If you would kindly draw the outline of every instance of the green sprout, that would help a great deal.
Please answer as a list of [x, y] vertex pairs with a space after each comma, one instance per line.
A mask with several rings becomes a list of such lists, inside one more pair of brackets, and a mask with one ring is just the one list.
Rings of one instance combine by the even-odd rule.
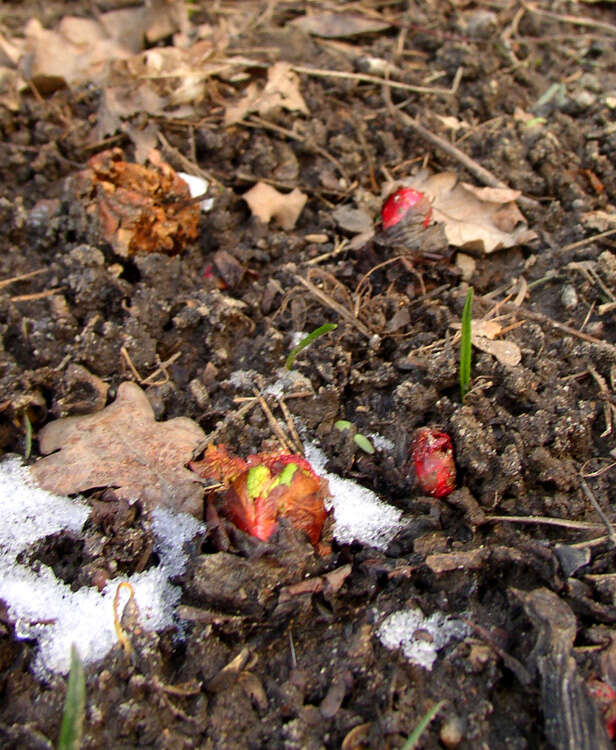
[[286, 359], [285, 366], [287, 370], [291, 369], [298, 354], [305, 348], [310, 345], [313, 341], [322, 336], [337, 328], [337, 324], [329, 323], [321, 326], [314, 330], [301, 340], [292, 350]]
[[425, 730], [445, 704], [444, 699], [426, 712], [417, 725], [402, 747], [402, 750], [415, 750], [418, 741]]
[[459, 374], [461, 398], [463, 403], [470, 387], [471, 373], [471, 348], [472, 326], [472, 313], [473, 287], [470, 287], [467, 294], [462, 314], [460, 352]]
[[[376, 451], [369, 439], [364, 435], [360, 433], [357, 433], [352, 437], [357, 446], [366, 453], [372, 454]], [[334, 425], [335, 428], [342, 431], [350, 429], [351, 425], [351, 422], [344, 420], [337, 420]]]
[[85, 712], [85, 679], [83, 667], [76, 647], [72, 643], [71, 650], [71, 663], [58, 746], [58, 750], [76, 750], [80, 747], [83, 730], [83, 723]]

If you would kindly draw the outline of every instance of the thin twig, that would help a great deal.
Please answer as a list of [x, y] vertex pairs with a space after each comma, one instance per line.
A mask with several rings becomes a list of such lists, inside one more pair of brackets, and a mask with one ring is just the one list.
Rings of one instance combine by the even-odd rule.
[[552, 20], [559, 21], [565, 23], [587, 27], [600, 29], [608, 33], [616, 35], [616, 26], [606, 23], [598, 21], [588, 17], [582, 17], [570, 15], [562, 15], [552, 12], [539, 9], [527, 2], [523, 2], [524, 7], [531, 12], [537, 15], [543, 16]]
[[[502, 304], [500, 308], [506, 312], [517, 313], [528, 319], [548, 324], [556, 329], [583, 340], [596, 346], [610, 351], [611, 352], [616, 352], [616, 346], [610, 343], [579, 331], [576, 329], [556, 321], [542, 313], [528, 310], [521, 306], [517, 306], [511, 303]], [[487, 296], [485, 301], [490, 301]]]
[[603, 522], [607, 530], [608, 536], [613, 546], [616, 546], [616, 533], [612, 524], [605, 514], [587, 483], [580, 472], [579, 479], [581, 488], [587, 498], [591, 503]]
[[616, 406], [611, 402], [609, 390], [605, 380], [592, 365], [587, 369], [597, 384], [600, 392], [599, 397], [603, 404], [604, 418], [606, 426], [600, 437], [604, 438], [611, 434], [613, 427], [613, 414], [616, 414]]
[[203, 169], [186, 157], [177, 149], [169, 143], [162, 133], [159, 130], [157, 134], [163, 149], [167, 154], [166, 159], [174, 158], [180, 164], [183, 170], [190, 174], [200, 177], [209, 182], [221, 187], [224, 185], [209, 172]]
[[504, 663], [516, 676], [522, 685], [526, 686], [530, 685], [532, 681], [532, 677], [528, 670], [514, 657], [500, 647], [489, 631], [470, 620], [462, 617], [462, 621], [472, 629], [478, 637], [491, 647], [498, 656], [502, 659]]
[[593, 538], [592, 539], [570, 544], [568, 545], [572, 548], [581, 549], [588, 547], [592, 547], [599, 546], [605, 543], [609, 539], [607, 535], [602, 536]]
[[538, 516], [511, 516], [487, 515], [484, 520], [487, 522], [503, 522], [548, 525], [578, 530], [596, 530], [604, 528], [604, 524], [592, 523], [593, 522], [574, 521], [566, 519]]
[[0, 281], [0, 289], [1, 289], [11, 284], [25, 280], [26, 280], [42, 273], [49, 269], [43, 268], [45, 269], [40, 269], [27, 273], [5, 279]]
[[230, 414], [210, 433], [197, 445], [193, 452], [193, 458], [196, 458], [204, 451], [208, 444], [213, 443], [217, 440], [219, 435], [227, 426], [232, 419], [239, 419], [241, 418], [259, 403], [258, 398], [254, 397], [244, 404], [238, 409]]
[[342, 305], [337, 302], [311, 282], [296, 274], [295, 279], [304, 286], [318, 299], [329, 308], [335, 311], [348, 322], [359, 330], [365, 336], [370, 339], [374, 335], [370, 329], [359, 320], [348, 310]]
[[302, 441], [297, 431], [291, 414], [282, 396], [277, 396], [276, 398], [285, 418], [288, 430], [291, 435], [294, 445], [294, 452], [299, 455], [304, 456], [304, 450]]
[[592, 478], [600, 476], [616, 467], [616, 462], [612, 462], [594, 471], [586, 471], [585, 468], [590, 462], [591, 464], [592, 459], [590, 459], [584, 463], [581, 469], [582, 476], [585, 478]]
[[324, 261], [335, 257], [346, 250], [349, 244], [349, 240], [345, 238], [340, 241], [336, 240], [335, 246], [333, 250], [306, 261], [305, 265], [308, 266], [316, 265]]
[[[182, 351], [177, 351], [166, 360], [163, 362], [158, 359], [158, 368], [143, 380], [142, 385], [149, 385], [156, 386], [163, 385], [170, 381], [171, 379], [166, 369], [182, 355]], [[154, 378], [160, 373], [164, 374], [164, 380], [158, 381], [154, 381]]]
[[[401, 120], [403, 124], [412, 129], [422, 138], [446, 153], [461, 164], [464, 168], [483, 184], [492, 187], [509, 189], [508, 185], [497, 178], [493, 174], [452, 144], [429, 130], [420, 124], [413, 118], [393, 105], [390, 89], [384, 89], [384, 97], [390, 113]], [[536, 208], [540, 206], [539, 202], [525, 196], [521, 196], [516, 200], [522, 206], [528, 208]]]
[[427, 87], [408, 84], [367, 74], [349, 72], [314, 68], [293, 65], [292, 68], [297, 73], [309, 75], [317, 77], [338, 78], [379, 85], [384, 85], [388, 87], [423, 94], [429, 94], [445, 96], [454, 96], [457, 92], [461, 76], [456, 75], [451, 88], [447, 89], [439, 87]]
[[17, 302], [32, 301], [42, 299], [47, 297], [52, 296], [58, 292], [58, 288], [53, 288], [37, 293], [27, 294], [21, 295], [17, 295], [10, 298], [10, 302]]
[[287, 437], [274, 416], [265, 399], [256, 389], [253, 389], [254, 394], [267, 418], [273, 431], [278, 439], [283, 449], [287, 453], [292, 453], [293, 451]]
[[[249, 120], [242, 120], [241, 124], [250, 127], [258, 127], [282, 134], [294, 140], [305, 143], [306, 139], [302, 136], [295, 132], [274, 124], [253, 114]], [[314, 151], [328, 160], [335, 166], [348, 183], [352, 182], [350, 177], [340, 162], [331, 154], [325, 149], [314, 143], [310, 143], [310, 148]]]
[[610, 229], [575, 242], [569, 244], [556, 250], [557, 254], [562, 254], [572, 250], [581, 248], [596, 241], [610, 236], [616, 234], [616, 228], [614, 229]]

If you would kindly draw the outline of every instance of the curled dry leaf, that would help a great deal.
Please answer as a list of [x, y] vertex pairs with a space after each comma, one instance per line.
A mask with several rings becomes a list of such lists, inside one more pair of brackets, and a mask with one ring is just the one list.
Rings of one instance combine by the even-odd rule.
[[120, 384], [116, 400], [102, 411], [87, 415], [60, 419], [46, 425], [39, 433], [39, 446], [42, 454], [50, 454], [36, 462], [30, 471], [42, 489], [59, 494], [72, 494], [99, 487], [114, 487], [119, 496], [130, 501], [140, 500], [149, 508], [162, 505], [201, 517], [203, 492], [193, 473], [184, 467], [206, 435], [192, 419], [181, 417], [157, 423], [145, 393], [133, 382]]
[[454, 246], [486, 253], [524, 243], [536, 238], [535, 232], [529, 230], [524, 217], [514, 201], [520, 196], [520, 192], [506, 188], [479, 188], [467, 183], [459, 182], [456, 174], [449, 172], [431, 174], [426, 169], [415, 176], [404, 180], [402, 184], [427, 194], [432, 204], [432, 216], [435, 221], [443, 225], [448, 243]]
[[132, 53], [125, 45], [109, 37], [104, 28], [97, 21], [67, 16], [63, 18], [56, 30], [46, 30], [37, 19], [31, 19], [26, 26], [25, 31], [26, 40], [25, 55], [21, 63], [24, 76], [33, 82], [37, 89], [43, 93], [49, 93], [66, 85], [71, 85], [100, 77], [108, 60], [126, 58]]
[[607, 231], [616, 227], [616, 211], [612, 206], [610, 211], [598, 210], [591, 211], [584, 214], [581, 219], [583, 225], [588, 228], [595, 229], [600, 232]]
[[240, 121], [249, 113], [258, 112], [260, 116], [267, 117], [281, 109], [309, 114], [308, 108], [299, 90], [299, 77], [293, 71], [288, 63], [279, 62], [268, 68], [268, 80], [262, 92], [253, 82], [248, 86], [242, 99], [237, 103], [227, 106], [225, 112], [225, 125], [229, 126]]
[[76, 175], [71, 183], [73, 191], [102, 236], [120, 256], [125, 257], [140, 252], [160, 252], [172, 255], [182, 251], [189, 240], [194, 239], [198, 235], [199, 206], [190, 202], [191, 196], [187, 185], [168, 164], [163, 161], [157, 151], [152, 150], [149, 155], [150, 167], [124, 161], [122, 149], [116, 148], [98, 154], [89, 160], [87, 168]]
[[278, 527], [278, 520], [283, 517], [289, 520], [295, 529], [305, 532], [314, 546], [318, 543], [325, 520], [328, 514], [323, 501], [329, 494], [329, 484], [315, 473], [308, 461], [299, 455], [276, 453], [266, 453], [248, 456], [246, 460], [229, 453], [225, 445], [208, 445], [203, 460], [190, 463], [191, 468], [203, 478], [208, 480], [213, 479], [223, 484], [225, 489], [221, 497], [220, 511], [243, 531], [264, 541], [269, 540]]
[[389, 28], [390, 24], [376, 19], [354, 14], [342, 13], [323, 12], [303, 16], [293, 20], [289, 23], [306, 33], [323, 38], [344, 38], [369, 33], [376, 33]]
[[[511, 367], [517, 366], [521, 361], [521, 351], [518, 345], [512, 341], [504, 340], [496, 340], [496, 337], [500, 335], [502, 331], [502, 327], [498, 321], [492, 320], [473, 319], [471, 326], [471, 341], [474, 347], [493, 356], [502, 364]], [[459, 330], [461, 327], [459, 323], [455, 323], [452, 327]]]
[[290, 194], [283, 194], [266, 183], [258, 182], [242, 196], [249, 206], [251, 213], [261, 221], [267, 223], [274, 217], [284, 230], [288, 231], [293, 229], [307, 200], [307, 196], [296, 188]]
[[517, 366], [521, 361], [521, 351], [517, 344], [513, 342], [505, 340], [492, 340], [489, 338], [472, 333], [471, 338], [472, 343], [476, 348], [493, 356], [502, 364], [511, 367]]
[[[474, 347], [487, 354], [490, 354], [502, 364], [508, 367], [514, 367], [522, 362], [522, 353], [519, 346], [512, 341], [507, 341], [506, 339], [496, 340], [496, 337], [501, 335], [503, 328], [497, 320], [473, 320], [471, 324], [471, 341]], [[461, 326], [459, 323], [455, 323], [450, 327], [460, 330]]]

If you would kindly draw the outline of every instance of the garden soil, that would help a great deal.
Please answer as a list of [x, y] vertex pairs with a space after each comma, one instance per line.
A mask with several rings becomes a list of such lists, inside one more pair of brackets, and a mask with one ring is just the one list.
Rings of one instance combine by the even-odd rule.
[[[384, 545], [337, 542], [331, 516], [317, 548], [284, 523], [267, 544], [248, 537], [210, 510], [206, 532], [188, 552], [176, 627], [152, 633], [125, 618], [131, 654], [118, 643], [103, 661], [87, 665], [83, 748], [401, 748], [429, 709], [445, 701], [417, 744], [420, 748], [609, 748], [610, 711], [614, 710], [616, 579], [614, 565], [616, 302], [616, 16], [613, 4], [540, 3], [351, 3], [337, 8], [366, 20], [386, 20], [385, 28], [335, 40], [309, 34], [289, 22], [304, 14], [333, 9], [317, 3], [195, 3], [189, 22], [228, 30], [226, 53], [256, 60], [237, 80], [212, 78], [201, 101], [172, 116], [145, 110], [124, 115], [125, 128], [96, 139], [102, 92], [95, 84], [19, 92], [17, 107], [0, 106], [0, 335], [0, 451], [25, 456], [33, 430], [30, 463], [40, 458], [36, 433], [53, 418], [90, 413], [112, 402], [122, 381], [133, 380], [144, 389], [158, 420], [189, 416], [211, 440], [242, 456], [279, 447], [280, 431], [322, 448], [329, 471], [353, 480], [402, 511], [400, 531]], [[368, 238], [363, 242], [336, 210], [345, 205], [378, 224], [383, 185], [426, 168], [483, 187], [477, 166], [520, 194], [518, 205], [536, 238], [488, 253], [449, 246], [404, 248]], [[161, 135], [158, 152], [176, 171], [199, 167], [209, 179], [213, 204], [168, 252], [120, 252], [92, 217], [92, 188], [74, 185], [94, 155], [118, 147], [127, 163], [137, 160], [134, 134], [152, 125]], [[65, 532], [48, 537], [26, 552], [77, 590], [158, 565], [148, 510], [102, 488], [84, 493], [93, 508], [82, 539]], [[4, 602], [0, 622], [0, 745], [6, 748], [49, 748], [57, 743], [67, 685], [66, 675], [34, 676], [35, 642], [17, 639], [9, 602]], [[383, 644], [378, 629], [389, 614], [415, 608], [464, 621], [466, 634], [442, 646], [430, 671]], [[296, 74], [308, 114], [281, 109], [225, 125], [225, 107], [239, 100], [249, 80], [263, 88], [268, 68], [278, 61], [351, 76]], [[441, 499], [421, 494], [409, 457], [414, 431], [426, 425], [448, 433], [453, 443], [458, 489]], [[473, 346], [470, 390], [462, 402], [459, 383], [459, 324], [470, 285], [474, 288], [473, 320], [496, 320], [518, 363]], [[83, 17], [127, 3], [4, 2], [0, 15], [6, 37], [19, 35], [31, 16], [50, 29], [67, 13]], [[298, 187], [308, 200], [290, 229], [254, 217], [241, 195], [260, 180], [286, 193]], [[326, 322], [338, 325], [297, 356], [283, 406], [275, 388], [288, 353], [302, 336]], [[374, 80], [388, 63], [391, 78], [423, 90], [389, 89]], [[377, 449], [368, 454], [353, 437], [366, 435]], [[603, 703], [588, 696], [594, 681], [602, 688]], [[418, 122], [441, 143], [411, 125]]]

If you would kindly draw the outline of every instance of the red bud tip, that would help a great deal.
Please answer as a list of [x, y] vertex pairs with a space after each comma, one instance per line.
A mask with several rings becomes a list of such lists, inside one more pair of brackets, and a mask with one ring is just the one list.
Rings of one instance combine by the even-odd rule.
[[427, 227], [430, 222], [431, 216], [431, 209], [429, 201], [425, 194], [412, 188], [405, 187], [401, 187], [388, 197], [382, 207], [381, 213], [382, 225], [383, 229], [388, 229], [405, 219], [411, 214], [416, 218], [423, 218], [424, 227]]
[[438, 498], [448, 496], [456, 487], [456, 472], [451, 441], [449, 436], [445, 433], [428, 428], [422, 428], [416, 433], [411, 450], [417, 481], [421, 490], [427, 494]]

